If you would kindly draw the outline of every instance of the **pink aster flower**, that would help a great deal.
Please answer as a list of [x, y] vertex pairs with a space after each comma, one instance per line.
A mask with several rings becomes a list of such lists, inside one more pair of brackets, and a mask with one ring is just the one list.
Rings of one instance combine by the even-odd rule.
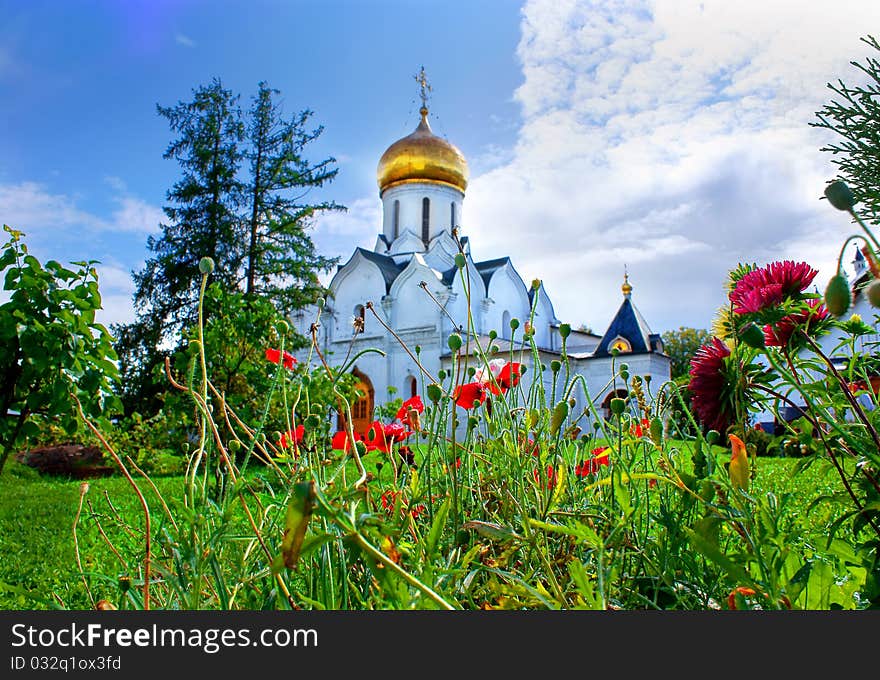
[[819, 272], [806, 263], [788, 261], [774, 262], [745, 274], [737, 283], [729, 295], [734, 311], [739, 314], [759, 312], [775, 305], [803, 291]]
[[824, 304], [820, 300], [812, 299], [806, 301], [808, 308], [804, 310], [793, 312], [774, 324], [768, 324], [764, 326], [765, 345], [770, 346], [786, 347], [795, 331], [800, 327], [806, 332], [828, 316], [828, 312]]
[[728, 405], [722, 400], [723, 394], [728, 391], [729, 381], [726, 371], [727, 367], [725, 361], [730, 355], [730, 349], [719, 338], [713, 338], [711, 342], [699, 348], [691, 361], [689, 375], [691, 376], [688, 388], [692, 395], [692, 404], [699, 418], [706, 427], [724, 433], [732, 420], [733, 416]]

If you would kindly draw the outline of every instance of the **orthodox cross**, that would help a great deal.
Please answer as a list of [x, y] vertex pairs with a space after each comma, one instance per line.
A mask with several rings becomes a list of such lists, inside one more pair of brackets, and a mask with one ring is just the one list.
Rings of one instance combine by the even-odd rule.
[[432, 92], [432, 88], [428, 83], [426, 76], [424, 67], [422, 66], [419, 73], [413, 77], [419, 85], [420, 92], [420, 96], [422, 103], [422, 108], [427, 108], [428, 93]]

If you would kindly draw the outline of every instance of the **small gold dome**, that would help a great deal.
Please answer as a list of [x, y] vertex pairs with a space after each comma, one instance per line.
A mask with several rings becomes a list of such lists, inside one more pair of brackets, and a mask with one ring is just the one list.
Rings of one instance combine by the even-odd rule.
[[624, 282], [621, 287], [623, 295], [627, 297], [631, 295], [633, 288], [629, 282], [627, 273], [624, 277]]
[[451, 185], [464, 192], [467, 186], [468, 174], [467, 162], [461, 152], [452, 144], [433, 134], [427, 120], [428, 110], [424, 107], [420, 108], [421, 121], [413, 133], [394, 142], [385, 152], [380, 159], [377, 170], [377, 177], [380, 193], [393, 186], [409, 182], [433, 182]]

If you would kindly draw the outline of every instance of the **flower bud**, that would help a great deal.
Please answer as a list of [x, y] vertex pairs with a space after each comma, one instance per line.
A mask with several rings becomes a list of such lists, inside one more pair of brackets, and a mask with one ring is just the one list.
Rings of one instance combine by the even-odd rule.
[[278, 321], [276, 325], [276, 329], [279, 334], [283, 335], [287, 333], [289, 329], [289, 325], [287, 321], [282, 319]]
[[538, 290], [541, 286], [541, 280], [537, 278], [533, 280], [531, 285], [534, 290]]
[[714, 445], [719, 441], [720, 437], [720, 433], [716, 430], [713, 429], [708, 431], [706, 435], [706, 440], [710, 445]]
[[875, 253], [869, 244], [865, 243], [861, 249], [861, 251], [866, 261], [870, 271], [875, 278], [880, 278], [880, 264]]
[[558, 360], [552, 360], [550, 364], [551, 370], [554, 374], [559, 372], [559, 371], [561, 367], [561, 362]]
[[874, 279], [868, 286], [865, 291], [866, 297], [871, 306], [876, 308], [880, 307], [880, 280]]
[[460, 335], [456, 333], [452, 333], [448, 339], [448, 346], [453, 352], [457, 352], [461, 348], [462, 344], [462, 339]]
[[494, 341], [498, 336], [496, 331], [494, 329], [489, 331], [489, 338]]
[[618, 397], [616, 397], [611, 400], [610, 404], [610, 408], [613, 414], [618, 415], [618, 416], [622, 414], [625, 408], [625, 400]]
[[840, 180], [835, 180], [826, 186], [824, 192], [825, 196], [833, 206], [839, 210], [846, 211], [851, 211], [855, 203], [854, 197], [850, 189], [846, 183]]
[[199, 263], [199, 271], [203, 274], [207, 275], [213, 272], [215, 267], [215, 264], [213, 259], [209, 257], [202, 257]]
[[832, 315], [839, 317], [846, 313], [850, 306], [851, 296], [849, 285], [846, 278], [839, 273], [830, 279], [826, 288], [824, 298], [826, 307]]
[[743, 343], [750, 347], [757, 349], [762, 349], [765, 345], [765, 339], [763, 331], [753, 322], [748, 322], [739, 332], [739, 336]]
[[663, 426], [661, 421], [658, 417], [654, 417], [650, 423], [650, 437], [653, 443], [658, 446], [662, 443], [663, 435]]
[[447, 373], [445, 369], [440, 369], [438, 372], [438, 379], [443, 380], [447, 377]]
[[571, 328], [570, 324], [564, 323], [559, 326], [559, 330], [560, 336], [564, 339], [569, 336], [571, 332]]
[[436, 404], [440, 399], [442, 395], [442, 391], [439, 385], [435, 383], [432, 383], [426, 386], [426, 392], [428, 397], [432, 402]]
[[466, 257], [460, 253], [455, 256], [454, 261], [456, 266], [459, 270], [463, 269], [466, 265]]
[[516, 330], [519, 326], [520, 325], [520, 321], [516, 318], [512, 318], [509, 323], [509, 325], [512, 330]]

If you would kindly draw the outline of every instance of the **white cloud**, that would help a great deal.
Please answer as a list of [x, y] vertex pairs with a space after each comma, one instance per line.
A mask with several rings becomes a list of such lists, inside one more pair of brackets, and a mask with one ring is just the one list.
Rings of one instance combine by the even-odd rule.
[[196, 47], [196, 42], [185, 34], [177, 32], [174, 37], [176, 43], [184, 47], [191, 48]]
[[840, 1], [831, 10], [822, 4], [777, 0], [773, 2], [590, 2], [574, 0], [532, 0], [524, 8], [518, 53], [525, 80], [515, 93], [524, 117], [512, 158], [470, 181], [466, 219], [476, 258], [510, 254], [523, 277], [542, 277], [560, 318], [603, 330], [619, 305], [624, 264], [628, 266], [635, 300], [656, 333], [683, 325], [707, 327], [722, 298], [725, 273], [738, 262], [801, 258], [820, 268], [819, 288], [829, 276], [849, 225], [820, 198], [825, 182], [836, 174], [828, 154], [819, 151], [830, 133], [808, 126], [830, 96], [825, 84], [840, 78], [851, 84], [861, 79], [849, 62], [871, 54], [860, 40], [866, 27], [880, 23], [880, 3]]
[[[109, 220], [82, 209], [77, 204], [80, 198], [64, 194], [51, 193], [43, 184], [27, 181], [16, 184], [0, 184], [0, 220], [28, 234], [33, 232], [45, 237], [57, 238], [63, 228], [72, 228], [81, 236], [83, 230], [94, 232], [110, 231], [149, 234], [159, 230], [159, 223], [165, 218], [162, 210], [130, 195], [118, 195], [111, 198], [119, 207], [113, 211]], [[125, 185], [119, 178], [107, 178], [108, 183], [117, 188]]]

